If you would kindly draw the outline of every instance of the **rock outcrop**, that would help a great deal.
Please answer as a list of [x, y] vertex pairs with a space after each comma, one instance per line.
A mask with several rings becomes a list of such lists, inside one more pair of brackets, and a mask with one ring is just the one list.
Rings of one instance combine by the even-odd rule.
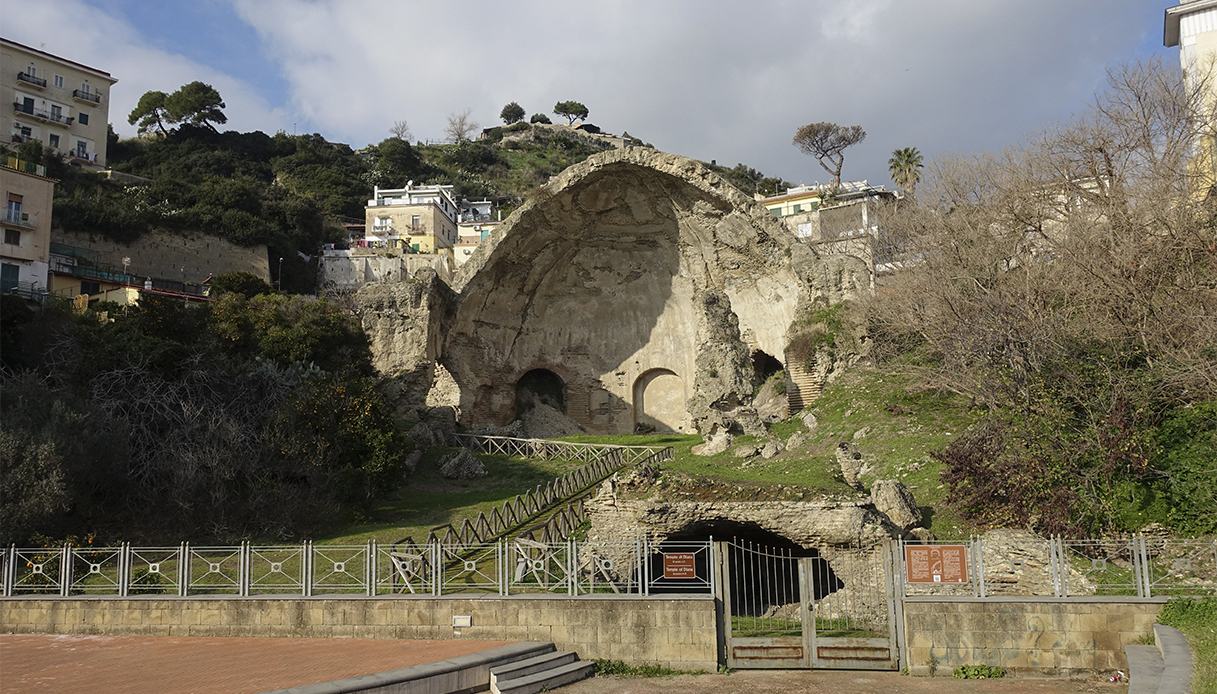
[[873, 502], [877, 510], [886, 515], [895, 526], [906, 532], [922, 523], [922, 513], [912, 492], [900, 481], [893, 479], [888, 480], [877, 480], [872, 486], [871, 490]]
[[453, 455], [440, 467], [440, 474], [447, 479], [460, 480], [471, 480], [486, 476], [488, 472], [484, 464], [467, 449], [462, 449]]

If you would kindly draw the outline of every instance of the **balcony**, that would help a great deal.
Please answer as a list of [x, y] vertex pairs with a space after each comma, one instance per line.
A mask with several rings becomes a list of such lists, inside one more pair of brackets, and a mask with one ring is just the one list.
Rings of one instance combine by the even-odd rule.
[[75, 159], [91, 163], [96, 164], [97, 160], [97, 154], [93, 152], [70, 151], [69, 155], [71, 159]]
[[72, 97], [76, 100], [93, 105], [99, 105], [101, 98], [101, 94], [94, 92], [88, 92], [78, 89], [73, 91]]
[[37, 222], [37, 213], [23, 212], [17, 210], [5, 209], [3, 218], [0, 221], [6, 226], [18, 227], [25, 229], [32, 229], [36, 228]]
[[17, 73], [17, 81], [43, 90], [47, 85], [47, 81], [22, 71]]
[[65, 116], [61, 113], [50, 112], [36, 109], [31, 105], [27, 105], [19, 102], [14, 102], [14, 113], [25, 114], [44, 121], [70, 127], [74, 121], [74, 117]]

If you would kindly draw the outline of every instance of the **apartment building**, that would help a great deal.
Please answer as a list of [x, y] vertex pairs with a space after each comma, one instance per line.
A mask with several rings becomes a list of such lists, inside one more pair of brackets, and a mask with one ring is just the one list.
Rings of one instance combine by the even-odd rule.
[[52, 202], [55, 179], [47, 178], [45, 167], [9, 157], [0, 161], [0, 188], [7, 204], [0, 226], [3, 235], [0, 239], [0, 291], [15, 292], [32, 296], [44, 295], [47, 291], [50, 249]]
[[411, 180], [404, 189], [374, 189], [374, 197], [367, 202], [365, 224], [365, 239], [375, 245], [386, 248], [399, 248], [407, 252], [422, 253], [435, 253], [444, 248], [451, 248], [458, 240], [459, 207], [453, 196], [453, 185], [415, 186]]
[[100, 170], [105, 168], [106, 156], [109, 98], [110, 88], [118, 81], [105, 72], [0, 37], [0, 103], [11, 103], [10, 142], [15, 143], [36, 140], [85, 167]]

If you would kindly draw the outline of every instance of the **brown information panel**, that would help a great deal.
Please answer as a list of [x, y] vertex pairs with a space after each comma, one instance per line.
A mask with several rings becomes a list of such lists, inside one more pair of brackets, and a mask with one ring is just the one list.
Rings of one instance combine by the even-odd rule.
[[951, 583], [955, 584], [968, 582], [967, 557], [967, 548], [963, 545], [905, 545], [906, 579], [908, 583]]
[[663, 553], [664, 579], [692, 579], [696, 578], [695, 558], [695, 553]]

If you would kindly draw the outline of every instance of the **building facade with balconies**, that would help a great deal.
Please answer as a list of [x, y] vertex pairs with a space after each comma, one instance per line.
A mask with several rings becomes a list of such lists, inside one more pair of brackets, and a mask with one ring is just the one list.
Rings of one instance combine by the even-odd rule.
[[55, 179], [47, 177], [45, 167], [31, 164], [11, 157], [0, 160], [0, 185], [6, 204], [0, 226], [0, 291], [21, 293], [34, 296], [47, 294], [50, 247], [52, 202]]
[[9, 141], [13, 143], [35, 140], [84, 166], [99, 170], [105, 168], [108, 125], [109, 90], [118, 81], [107, 73], [0, 37], [0, 104], [12, 104]]
[[401, 248], [407, 252], [422, 253], [435, 253], [444, 248], [450, 248], [457, 242], [458, 234], [457, 226], [460, 211], [453, 195], [453, 185], [414, 186], [412, 181], [403, 189], [388, 189], [374, 188], [374, 197], [366, 203], [365, 238], [370, 243], [386, 248]]

